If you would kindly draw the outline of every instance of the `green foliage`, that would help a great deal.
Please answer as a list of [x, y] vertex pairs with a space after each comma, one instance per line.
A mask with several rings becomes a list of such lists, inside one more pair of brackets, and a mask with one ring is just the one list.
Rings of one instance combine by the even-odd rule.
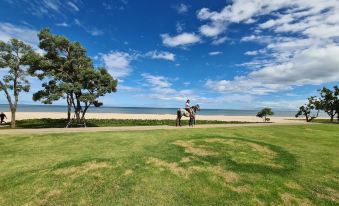
[[35, 62], [34, 66], [31, 66], [30, 73], [38, 77], [42, 80], [46, 80], [42, 85], [43, 89], [37, 92], [33, 96], [33, 100], [42, 102], [48, 104], [63, 98], [67, 98], [67, 103], [73, 107], [77, 117], [78, 118], [84, 117], [88, 108], [92, 105], [97, 107], [102, 105], [102, 103], [98, 101], [98, 98], [112, 92], [116, 92], [117, 84], [117, 80], [112, 77], [105, 68], [94, 68], [92, 61], [86, 54], [86, 49], [78, 42], [72, 42], [63, 36], [51, 34], [49, 29], [44, 29], [38, 34], [40, 42], [39, 47], [45, 51], [43, 58]]
[[[318, 117], [320, 107], [320, 103], [319, 100], [315, 99], [317, 98], [313, 96], [309, 98], [308, 99], [308, 103], [300, 107], [299, 108], [299, 109], [295, 116], [297, 118], [302, 115], [305, 116], [307, 122], [309, 122]], [[313, 114], [316, 113], [316, 115]]]
[[27, 79], [27, 67], [37, 60], [39, 56], [30, 46], [19, 40], [15, 39], [11, 39], [8, 43], [0, 41], [0, 69], [8, 69], [7, 75], [4, 76], [2, 80], [0, 80], [0, 91], [4, 92], [12, 113], [12, 127], [15, 128], [15, 113], [17, 109], [17, 104], [19, 100], [19, 94], [22, 92], [28, 92], [30, 89], [30, 85]]
[[337, 94], [336, 93], [336, 86], [333, 91], [325, 87], [323, 87], [320, 91], [320, 97], [319, 104], [319, 108], [325, 112], [330, 116], [332, 122], [334, 117], [338, 111], [337, 108], [336, 108], [339, 103], [339, 95]]
[[262, 110], [258, 112], [256, 116], [260, 118], [264, 118], [262, 119], [266, 122], [267, 121], [269, 121], [269, 117], [268, 119], [267, 116], [272, 115], [274, 115], [274, 113], [271, 108], [263, 108]]
[[[335, 116], [336, 114], [339, 121], [339, 90], [338, 86], [334, 86], [333, 91], [325, 87], [324, 87], [320, 90], [319, 91], [319, 97], [313, 96], [309, 98], [308, 99], [308, 103], [303, 106], [300, 107], [298, 113], [294, 116], [298, 117], [302, 115], [306, 116], [306, 121], [308, 122], [318, 117], [319, 110], [321, 110], [328, 114], [332, 122], [333, 122]], [[311, 115], [312, 111], [317, 111], [317, 115]]]

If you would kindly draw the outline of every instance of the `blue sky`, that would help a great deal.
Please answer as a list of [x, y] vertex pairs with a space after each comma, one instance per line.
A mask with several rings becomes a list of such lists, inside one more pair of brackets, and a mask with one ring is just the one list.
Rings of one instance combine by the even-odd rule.
[[[79, 41], [86, 47], [96, 66], [105, 66], [115, 78], [119, 79], [118, 92], [101, 98], [106, 106], [132, 106], [179, 107], [184, 105], [186, 99], [191, 99], [192, 103], [198, 103], [204, 108], [253, 109], [266, 106], [282, 109], [294, 109], [305, 102], [306, 97], [316, 94], [316, 90], [324, 86], [331, 87], [339, 82], [339, 2], [335, 0], [252, 0], [215, 1], [198, 0], [191, 1], [121, 0], [85, 1], [81, 0], [1, 0], [0, 5], [0, 40], [7, 41], [12, 37], [21, 39], [38, 51], [38, 40], [36, 34], [42, 27], [48, 27], [56, 34], [61, 34], [74, 41]], [[40, 89], [41, 82], [31, 77], [32, 91], [21, 97], [20, 103], [29, 104], [38, 104], [31, 100], [32, 93]], [[4, 95], [0, 95], [0, 103], [6, 103]], [[62, 100], [55, 104], [64, 104]]]

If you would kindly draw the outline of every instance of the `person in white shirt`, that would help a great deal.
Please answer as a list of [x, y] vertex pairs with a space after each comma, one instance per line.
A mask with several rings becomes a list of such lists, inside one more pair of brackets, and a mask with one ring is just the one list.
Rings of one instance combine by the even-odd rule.
[[185, 104], [185, 110], [189, 112], [190, 116], [192, 115], [192, 110], [190, 104], [190, 100], [188, 99]]

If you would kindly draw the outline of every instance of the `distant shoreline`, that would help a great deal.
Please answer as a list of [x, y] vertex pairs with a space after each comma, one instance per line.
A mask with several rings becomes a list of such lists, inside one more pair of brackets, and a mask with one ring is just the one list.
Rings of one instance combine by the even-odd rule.
[[[157, 114], [162, 115], [171, 114], [175, 114], [178, 108], [163, 108], [153, 107], [155, 108], [149, 107], [118, 107], [104, 106], [98, 108], [92, 107], [88, 110], [88, 114], [93, 113], [100, 113], [107, 114], [105, 113], [128, 114]], [[255, 110], [255, 109], [249, 110], [251, 109], [205, 109], [202, 104], [202, 110], [197, 114], [202, 115], [209, 115], [238, 116], [255, 116], [259, 109]], [[64, 105], [19, 105], [17, 112], [59, 112], [64, 113], [67, 111], [67, 107]], [[276, 117], [286, 117], [293, 118], [297, 111], [287, 110], [279, 110], [273, 109]], [[9, 112], [9, 108], [8, 105], [0, 104], [0, 112]]]

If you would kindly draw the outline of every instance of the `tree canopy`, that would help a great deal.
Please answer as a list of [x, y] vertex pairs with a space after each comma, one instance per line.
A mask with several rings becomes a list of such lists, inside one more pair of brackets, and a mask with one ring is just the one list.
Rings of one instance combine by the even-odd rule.
[[30, 89], [30, 84], [27, 78], [27, 68], [34, 62], [39, 59], [39, 55], [28, 45], [21, 41], [16, 39], [12, 39], [8, 42], [0, 41], [0, 69], [7, 69], [7, 73], [0, 82], [0, 91], [3, 91], [9, 104], [12, 116], [11, 121], [11, 127], [15, 129], [15, 115], [19, 99], [19, 94], [22, 92], [28, 92]]
[[[339, 122], [339, 90], [338, 86], [334, 86], [332, 90], [325, 87], [319, 90], [319, 96], [313, 96], [309, 98], [308, 99], [308, 103], [300, 107], [299, 110], [295, 116], [298, 117], [302, 115], [306, 117], [306, 121], [308, 122], [318, 117], [319, 111], [320, 110], [324, 111], [330, 118], [332, 122], [333, 121], [336, 114]], [[312, 114], [312, 112], [315, 113], [316, 111], [316, 115]]]
[[258, 112], [256, 116], [260, 118], [264, 118], [263, 119], [265, 122], [269, 120], [267, 117], [267, 116], [272, 115], [274, 115], [274, 113], [271, 108], [263, 108], [262, 110]]
[[92, 61], [86, 54], [86, 49], [78, 42], [72, 42], [63, 36], [51, 34], [50, 30], [46, 28], [40, 31], [39, 35], [39, 46], [45, 53], [41, 59], [35, 62], [35, 65], [30, 68], [30, 73], [38, 77], [44, 81], [42, 85], [43, 89], [37, 92], [33, 96], [33, 100], [42, 102], [48, 104], [63, 98], [67, 98], [67, 103], [74, 108], [77, 119], [83, 118], [85, 115], [87, 110], [91, 105], [98, 106], [102, 105], [98, 98], [112, 92], [116, 92], [117, 84], [117, 80], [112, 77], [104, 67], [94, 68]]

